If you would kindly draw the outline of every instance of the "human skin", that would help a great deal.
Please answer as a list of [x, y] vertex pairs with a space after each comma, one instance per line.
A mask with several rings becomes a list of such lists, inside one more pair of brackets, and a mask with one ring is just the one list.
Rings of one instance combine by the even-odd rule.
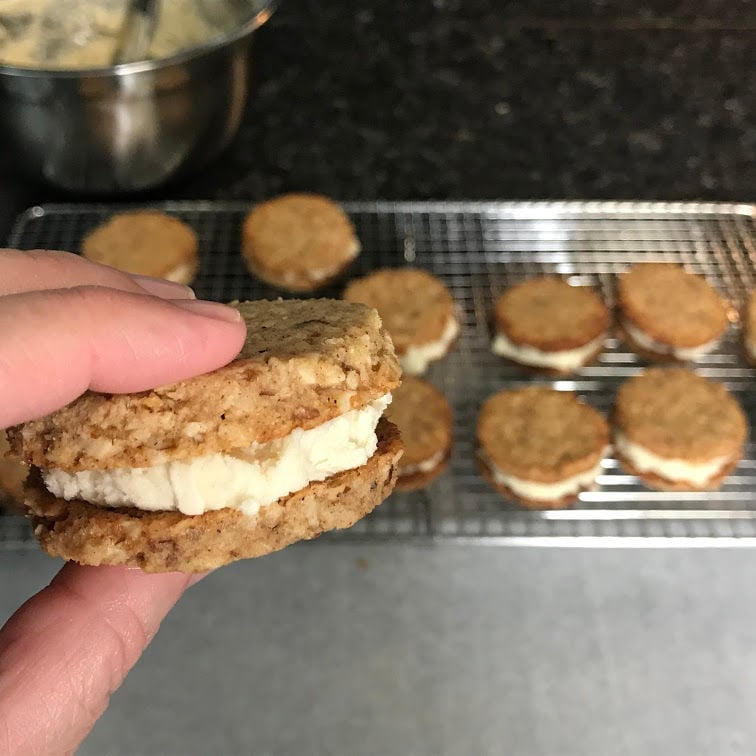
[[[245, 328], [236, 311], [221, 304], [197, 301], [190, 288], [156, 279], [128, 275], [64, 252], [0, 250], [0, 429], [43, 416], [75, 399], [88, 389], [112, 393], [143, 391], [212, 370], [232, 361], [244, 342]], [[73, 753], [108, 705], [108, 701], [156, 633], [163, 618], [188, 587], [203, 577], [172, 573], [148, 575], [137, 569], [121, 567], [88, 567], [68, 563], [48, 586], [26, 602], [0, 630], [0, 753], [17, 754]]]

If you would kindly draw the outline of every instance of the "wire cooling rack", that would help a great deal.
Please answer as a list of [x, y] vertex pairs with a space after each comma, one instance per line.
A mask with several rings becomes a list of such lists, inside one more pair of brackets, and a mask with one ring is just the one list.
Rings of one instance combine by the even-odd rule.
[[[382, 266], [416, 265], [440, 276], [455, 296], [462, 323], [462, 335], [453, 353], [432, 367], [426, 377], [448, 396], [454, 412], [454, 453], [447, 473], [424, 491], [395, 495], [353, 528], [330, 538], [445, 538], [492, 542], [559, 543], [565, 545], [617, 542], [625, 545], [668, 544], [756, 544], [756, 443], [748, 443], [744, 459], [718, 492], [656, 492], [643, 487], [608, 457], [596, 490], [584, 493], [573, 509], [530, 512], [502, 499], [478, 475], [474, 461], [474, 431], [478, 409], [485, 398], [505, 386], [514, 387], [535, 381], [574, 391], [603, 412], [609, 411], [619, 383], [643, 368], [642, 361], [612, 338], [597, 365], [585, 368], [574, 378], [560, 380], [536, 379], [489, 353], [492, 302], [506, 287], [532, 276], [557, 273], [573, 284], [598, 287], [609, 304], [614, 303], [616, 275], [637, 261], [674, 261], [707, 278], [732, 304], [733, 324], [719, 348], [696, 364], [699, 373], [724, 383], [744, 405], [753, 438], [756, 421], [755, 371], [742, 359], [737, 315], [749, 290], [756, 285], [756, 206], [729, 204], [618, 202], [362, 202], [346, 204], [364, 248], [349, 275], [360, 275]], [[250, 276], [239, 255], [239, 228], [249, 205], [243, 202], [169, 202], [156, 206], [190, 223], [200, 237], [201, 265], [194, 285], [199, 297], [220, 300], [270, 298], [281, 294]], [[14, 247], [78, 250], [83, 236], [117, 209], [111, 206], [51, 205], [29, 209], [18, 219], [8, 243]], [[0, 518], [0, 543], [23, 543], [30, 537], [19, 517]], [[339, 297], [339, 285], [317, 294]]]

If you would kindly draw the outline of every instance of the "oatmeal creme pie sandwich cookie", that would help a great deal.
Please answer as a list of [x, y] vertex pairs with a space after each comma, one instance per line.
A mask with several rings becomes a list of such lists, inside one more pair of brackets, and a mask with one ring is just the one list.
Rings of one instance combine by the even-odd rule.
[[527, 280], [506, 290], [498, 299], [495, 306], [495, 320], [496, 334], [492, 344], [492, 352], [525, 366], [560, 374], [571, 373], [595, 359], [603, 349], [610, 321], [609, 311], [599, 296], [589, 287], [573, 287], [557, 277], [542, 277]]
[[602, 467], [602, 461], [609, 448], [610, 438], [609, 425], [599, 412], [583, 402], [574, 393], [557, 391], [544, 386], [532, 386], [521, 389], [503, 390], [488, 399], [481, 408], [477, 426], [478, 457], [482, 473], [489, 483], [506, 497], [532, 508], [561, 508], [574, 502], [580, 493], [593, 487]]
[[255, 207], [245, 219], [242, 230], [242, 253], [251, 273], [274, 287], [295, 292], [308, 292], [322, 287], [339, 277], [361, 250], [352, 222], [338, 205], [326, 197], [312, 194], [292, 193], [273, 198]]
[[46, 553], [86, 564], [122, 564], [138, 566], [147, 571], [204, 571], [237, 559], [258, 556], [331, 529], [348, 527], [378, 505], [393, 489], [402, 448], [397, 429], [382, 416], [400, 379], [400, 367], [376, 311], [358, 304], [326, 300], [257, 302], [237, 304], [248, 328], [247, 340], [237, 359], [216, 371], [154, 390], [128, 395], [86, 394], [60, 411], [10, 430], [11, 448], [35, 467], [24, 496], [36, 533]]
[[747, 434], [747, 422], [741, 407], [722, 385], [682, 368], [653, 368], [631, 378], [619, 388], [614, 411], [614, 447], [622, 466], [651, 487], [666, 490], [710, 490], [718, 488], [740, 459]]
[[128, 273], [162, 278], [181, 284], [189, 284], [195, 276], [198, 266], [198, 240], [193, 230], [180, 220], [161, 212], [144, 210], [117, 214], [88, 234], [82, 242], [82, 253], [84, 257], [95, 262], [107, 265]]
[[620, 276], [618, 286], [619, 330], [625, 341], [642, 356], [660, 360], [685, 361], [694, 360], [713, 350], [728, 326], [728, 316], [726, 303], [704, 278], [685, 271], [681, 266], [669, 263], [641, 263], [634, 266]]
[[397, 489], [406, 491], [424, 487], [443, 473], [447, 466], [452, 446], [452, 415], [450, 406], [444, 395], [428, 382], [416, 377], [405, 376], [401, 384], [393, 393], [393, 400], [387, 411], [388, 418], [398, 427], [404, 443], [405, 451], [399, 464]]
[[422, 375], [431, 363], [441, 359], [449, 352], [457, 338], [460, 329], [452, 296], [441, 280], [426, 271], [408, 268], [383, 269], [351, 282], [346, 288], [343, 297], [348, 301], [361, 302], [377, 310], [393, 340], [404, 374], [412, 375]]

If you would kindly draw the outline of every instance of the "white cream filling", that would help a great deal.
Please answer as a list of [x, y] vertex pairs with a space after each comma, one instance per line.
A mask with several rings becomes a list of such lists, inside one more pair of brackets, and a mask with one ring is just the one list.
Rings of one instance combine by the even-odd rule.
[[170, 271], [162, 277], [169, 281], [182, 284], [187, 284], [191, 278], [193, 269], [193, 264], [184, 263], [177, 266], [170, 270]]
[[535, 501], [556, 501], [566, 496], [576, 494], [593, 486], [602, 469], [603, 460], [599, 461], [596, 465], [588, 470], [554, 483], [545, 483], [523, 479], [506, 473], [494, 465], [489, 457], [484, 452], [479, 452], [484, 463], [489, 468], [496, 483], [507, 487], [516, 495], [524, 499]]
[[621, 433], [616, 432], [614, 442], [616, 450], [630, 462], [639, 472], [649, 472], [654, 473], [669, 481], [688, 483], [695, 486], [702, 486], [707, 484], [712, 478], [716, 477], [732, 458], [727, 456], [717, 457], [702, 463], [692, 463], [682, 459], [661, 457], [651, 452], [646, 448], [631, 441]]
[[676, 348], [653, 339], [626, 318], [622, 318], [621, 323], [622, 327], [633, 340], [642, 348], [659, 354], [668, 355], [680, 360], [694, 360], [715, 348], [719, 340], [718, 338], [694, 347], [684, 348]]
[[399, 359], [403, 372], [409, 375], [419, 375], [424, 373], [431, 362], [444, 356], [459, 333], [460, 325], [453, 315], [447, 323], [439, 339], [417, 346], [411, 346], [403, 355], [399, 355]]
[[492, 344], [491, 348], [494, 353], [525, 365], [548, 368], [563, 371], [572, 371], [584, 365], [587, 360], [602, 347], [606, 339], [606, 333], [603, 333], [595, 339], [581, 347], [566, 350], [552, 351], [544, 351], [531, 346], [515, 344], [504, 333], [498, 332]]
[[444, 459], [446, 452], [442, 451], [417, 464], [400, 466], [399, 473], [400, 477], [429, 472], [436, 468]]
[[43, 479], [48, 490], [56, 496], [67, 500], [80, 499], [106, 507], [130, 506], [149, 511], [179, 511], [187, 515], [198, 515], [211, 510], [234, 508], [251, 517], [261, 508], [316, 481], [321, 481], [333, 475], [365, 464], [377, 448], [376, 425], [392, 398], [389, 394], [360, 409], [352, 410], [309, 430], [296, 429], [283, 438], [228, 453], [213, 454], [186, 460], [177, 460], [145, 468], [123, 468], [92, 470], [70, 473], [55, 469], [43, 471]]

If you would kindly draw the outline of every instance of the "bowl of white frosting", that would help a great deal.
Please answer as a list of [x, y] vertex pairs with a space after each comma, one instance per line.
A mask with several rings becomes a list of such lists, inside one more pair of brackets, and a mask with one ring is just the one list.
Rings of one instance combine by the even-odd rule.
[[113, 61], [128, 9], [128, 0], [0, 0], [0, 140], [23, 173], [61, 189], [79, 193], [109, 195], [129, 194], [153, 188], [181, 175], [201, 168], [223, 151], [238, 130], [247, 97], [253, 34], [273, 14], [272, 0], [164, 0], [158, 2], [153, 33], [143, 60], [116, 65]]

